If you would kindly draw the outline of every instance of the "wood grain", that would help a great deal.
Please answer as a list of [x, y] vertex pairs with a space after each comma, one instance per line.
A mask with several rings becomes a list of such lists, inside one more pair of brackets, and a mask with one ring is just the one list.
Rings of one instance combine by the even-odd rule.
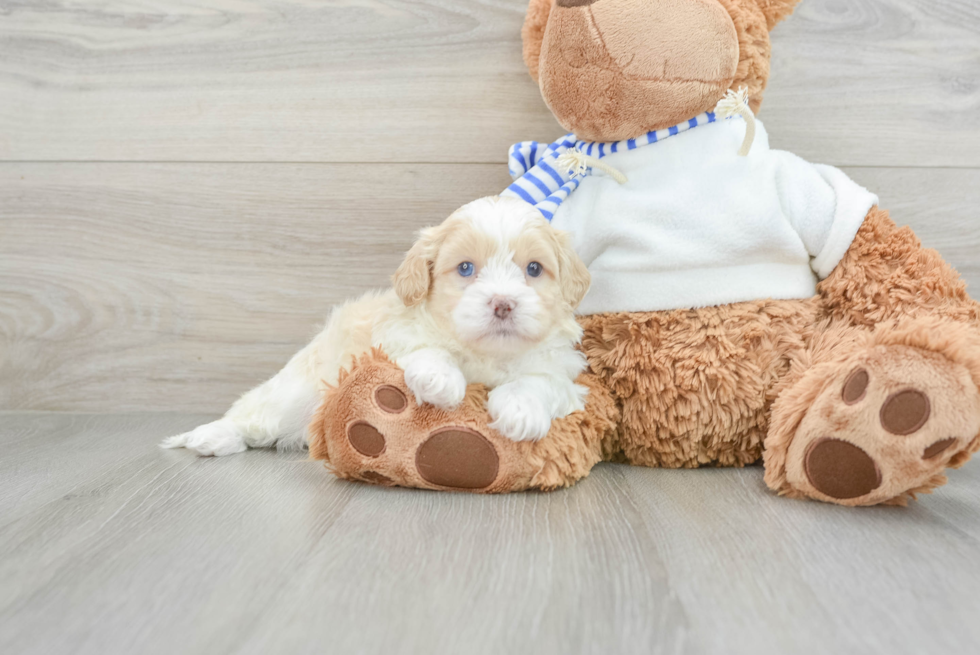
[[[0, 164], [0, 370], [0, 409], [99, 411], [173, 410], [221, 413], [237, 395], [273, 373], [314, 334], [332, 306], [369, 289], [384, 286], [419, 227], [438, 222], [465, 201], [501, 190], [510, 180], [499, 165], [445, 165], [69, 164]], [[847, 169], [857, 181], [877, 191], [898, 222], [911, 224], [929, 246], [938, 247], [972, 284], [980, 287], [980, 226], [975, 219], [980, 200], [980, 170]]]
[[222, 459], [198, 459], [183, 451], [159, 451], [154, 444], [163, 435], [185, 429], [205, 417], [156, 414], [117, 416], [0, 413], [0, 632], [0, 652], [25, 654], [394, 652], [403, 653], [727, 653], [740, 654], [856, 652], [968, 652], [980, 636], [973, 617], [980, 572], [976, 565], [980, 465], [953, 472], [951, 484], [909, 508], [854, 509], [776, 498], [763, 487], [761, 468], [679, 471], [600, 465], [589, 478], [567, 491], [494, 497], [380, 488], [336, 480], [319, 465], [295, 456], [256, 450]]
[[[42, 3], [2, 2], [0, 13], [0, 160], [372, 162], [504, 162], [508, 145], [524, 139], [550, 139], [562, 134], [521, 62], [520, 31], [526, 0], [348, 0], [324, 4], [300, 0], [208, 0], [196, 3], [126, 0], [105, 4], [56, 1]], [[806, 0], [791, 19], [775, 29], [771, 86], [762, 113], [775, 144], [812, 160], [839, 165], [980, 166], [980, 27], [980, 10], [974, 0]]]
[[773, 31], [772, 73], [760, 117], [765, 121], [773, 146], [791, 151], [808, 160], [842, 166], [980, 166], [980, 126], [963, 127], [980, 108], [980, 6], [973, 0], [816, 0], [803, 0], [793, 15]]

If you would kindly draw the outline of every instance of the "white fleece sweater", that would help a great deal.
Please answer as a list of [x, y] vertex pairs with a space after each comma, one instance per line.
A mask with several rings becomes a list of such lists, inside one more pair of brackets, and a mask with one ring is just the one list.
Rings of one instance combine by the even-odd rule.
[[625, 174], [629, 181], [621, 185], [600, 170], [578, 179], [579, 184], [554, 211], [553, 225], [572, 234], [575, 247], [592, 274], [592, 288], [578, 309], [581, 314], [626, 311], [649, 311], [710, 306], [765, 298], [792, 299], [814, 296], [817, 279], [828, 276], [846, 252], [867, 213], [878, 199], [834, 167], [811, 164], [790, 153], [770, 149], [763, 124], [757, 120], [757, 134], [748, 157], [737, 156], [745, 131], [745, 122], [739, 118], [711, 122], [636, 149], [606, 153], [601, 161]]

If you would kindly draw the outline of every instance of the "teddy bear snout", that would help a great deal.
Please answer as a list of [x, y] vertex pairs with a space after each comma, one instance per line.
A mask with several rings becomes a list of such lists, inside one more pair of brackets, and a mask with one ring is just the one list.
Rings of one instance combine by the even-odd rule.
[[671, 127], [714, 107], [733, 81], [739, 61], [739, 41], [733, 20], [719, 0], [659, 0], [650, 3], [625, 0], [556, 0], [560, 10], [552, 11], [542, 45], [538, 73], [543, 96], [563, 126], [588, 140], [611, 141], [632, 138], [651, 130]]

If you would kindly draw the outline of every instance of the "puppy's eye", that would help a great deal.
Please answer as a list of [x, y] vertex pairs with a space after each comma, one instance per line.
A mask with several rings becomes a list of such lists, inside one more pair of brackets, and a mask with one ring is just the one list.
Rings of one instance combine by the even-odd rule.
[[474, 266], [472, 262], [462, 262], [457, 266], [457, 270], [459, 274], [463, 277], [468, 277], [472, 275], [474, 271]]
[[542, 265], [537, 262], [532, 262], [527, 266], [526, 273], [531, 277], [538, 277], [542, 273], [543, 269]]

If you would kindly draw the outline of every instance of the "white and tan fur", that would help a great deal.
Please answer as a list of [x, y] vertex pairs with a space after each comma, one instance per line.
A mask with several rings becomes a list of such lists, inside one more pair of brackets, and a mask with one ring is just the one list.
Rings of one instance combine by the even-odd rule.
[[[461, 403], [468, 383], [483, 383], [489, 387], [488, 411], [493, 419], [492, 427], [513, 440], [536, 440], [547, 434], [552, 420], [584, 408], [585, 389], [573, 382], [586, 365], [584, 356], [575, 348], [583, 333], [572, 312], [588, 290], [590, 276], [564, 234], [552, 228], [535, 208], [517, 199], [492, 197], [474, 201], [462, 207], [439, 226], [424, 229], [393, 277], [393, 290], [371, 293], [335, 309], [325, 328], [271, 379], [243, 395], [221, 419], [163, 441], [164, 448], [184, 447], [203, 455], [227, 455], [258, 447], [305, 448], [308, 424], [321, 399], [325, 384], [336, 384], [340, 370], [372, 347], [380, 347], [404, 370], [406, 383], [418, 401], [451, 410]], [[474, 264], [473, 273], [465, 278], [457, 268], [465, 261]], [[536, 278], [527, 273], [530, 262], [539, 262], [542, 271]]]

